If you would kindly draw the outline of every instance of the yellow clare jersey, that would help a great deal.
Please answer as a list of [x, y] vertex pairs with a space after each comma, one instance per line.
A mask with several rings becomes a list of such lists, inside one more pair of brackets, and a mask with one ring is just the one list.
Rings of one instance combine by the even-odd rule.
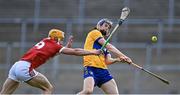
[[[107, 67], [105, 63], [105, 56], [109, 53], [105, 48], [103, 51], [103, 54], [99, 55], [88, 55], [83, 57], [84, 61], [84, 64], [82, 65], [86, 66], [90, 66], [104, 69], [107, 69]], [[93, 50], [97, 49], [95, 50], [101, 49], [102, 45], [98, 43], [98, 40], [101, 38], [103, 38], [103, 36], [99, 30], [95, 29], [91, 31], [90, 31], [87, 36], [86, 39], [84, 46], [84, 49], [87, 50]]]

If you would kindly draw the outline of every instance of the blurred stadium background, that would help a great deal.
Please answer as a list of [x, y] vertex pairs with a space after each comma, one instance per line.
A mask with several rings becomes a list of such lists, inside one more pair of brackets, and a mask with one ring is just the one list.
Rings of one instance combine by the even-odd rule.
[[[180, 0], [0, 0], [0, 73], [0, 85], [1, 87], [6, 78], [11, 65], [21, 57], [23, 53], [41, 39], [47, 37], [48, 31], [52, 28], [59, 28], [66, 32], [66, 41], [69, 35], [73, 35], [75, 37], [73, 47], [82, 47], [86, 36], [89, 30], [95, 26], [96, 22], [102, 18], [109, 18], [115, 23], [120, 14], [120, 10], [125, 6], [128, 6], [131, 10], [130, 16], [129, 16], [127, 21], [121, 26], [113, 36], [112, 43], [122, 51], [133, 59], [135, 63], [141, 65], [151, 71], [160, 75], [169, 80], [170, 80], [171, 84], [167, 85], [155, 78], [141, 71], [126, 64], [112, 64], [109, 68], [116, 81], [121, 94], [176, 94], [180, 93], [180, 83], [179, 79], [180, 73], [180, 25]], [[82, 89], [83, 82], [82, 71], [82, 57], [60, 55], [49, 61], [37, 70], [42, 73], [47, 76], [47, 77], [55, 87], [55, 94], [69, 94], [76, 93]], [[23, 84], [14, 92], [19, 94], [28, 93], [30, 94], [41, 93], [41, 91], [26, 85], [27, 84]], [[150, 39], [152, 35], [158, 35], [158, 43], [151, 43]], [[99, 88], [95, 88], [94, 93], [103, 93]]]

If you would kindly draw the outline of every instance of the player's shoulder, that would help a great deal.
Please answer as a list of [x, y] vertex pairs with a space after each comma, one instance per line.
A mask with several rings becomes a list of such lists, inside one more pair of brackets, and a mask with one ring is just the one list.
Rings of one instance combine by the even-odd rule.
[[47, 38], [43, 38], [42, 41], [49, 42], [47, 41], [52, 41], [48, 36]]
[[47, 44], [50, 43], [55, 43], [53, 40], [47, 37], [48, 38], [44, 38], [39, 42], [43, 42]]
[[50, 40], [50, 38], [48, 37], [44, 38], [42, 39], [44, 40]]
[[92, 33], [100, 33], [100, 31], [96, 29], [93, 29], [89, 32]]
[[57, 42], [53, 40], [48, 37], [41, 40], [47, 44], [55, 44], [62, 47], [64, 46], [59, 42]]
[[95, 29], [92, 30], [88, 33], [91, 35], [98, 35], [102, 33], [98, 30], [96, 29]]

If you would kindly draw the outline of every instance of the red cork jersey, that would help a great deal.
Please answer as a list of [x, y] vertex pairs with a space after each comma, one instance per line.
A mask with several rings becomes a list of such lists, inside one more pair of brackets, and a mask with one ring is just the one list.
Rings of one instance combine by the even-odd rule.
[[21, 60], [24, 60], [30, 62], [31, 64], [30, 70], [34, 69], [45, 63], [49, 58], [53, 57], [61, 50], [63, 46], [55, 41], [51, 39], [47, 38], [46, 38], [42, 40], [34, 46], [29, 50], [22, 56]]

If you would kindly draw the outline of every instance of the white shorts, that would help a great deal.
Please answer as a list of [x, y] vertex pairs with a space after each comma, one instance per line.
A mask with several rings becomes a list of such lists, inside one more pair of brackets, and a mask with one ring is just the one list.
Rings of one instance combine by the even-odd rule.
[[17, 61], [11, 68], [9, 72], [8, 78], [9, 78], [15, 81], [20, 82], [24, 82], [29, 80], [38, 75], [38, 72], [33, 69], [30, 73], [29, 70], [31, 63], [30, 63], [26, 61]]

